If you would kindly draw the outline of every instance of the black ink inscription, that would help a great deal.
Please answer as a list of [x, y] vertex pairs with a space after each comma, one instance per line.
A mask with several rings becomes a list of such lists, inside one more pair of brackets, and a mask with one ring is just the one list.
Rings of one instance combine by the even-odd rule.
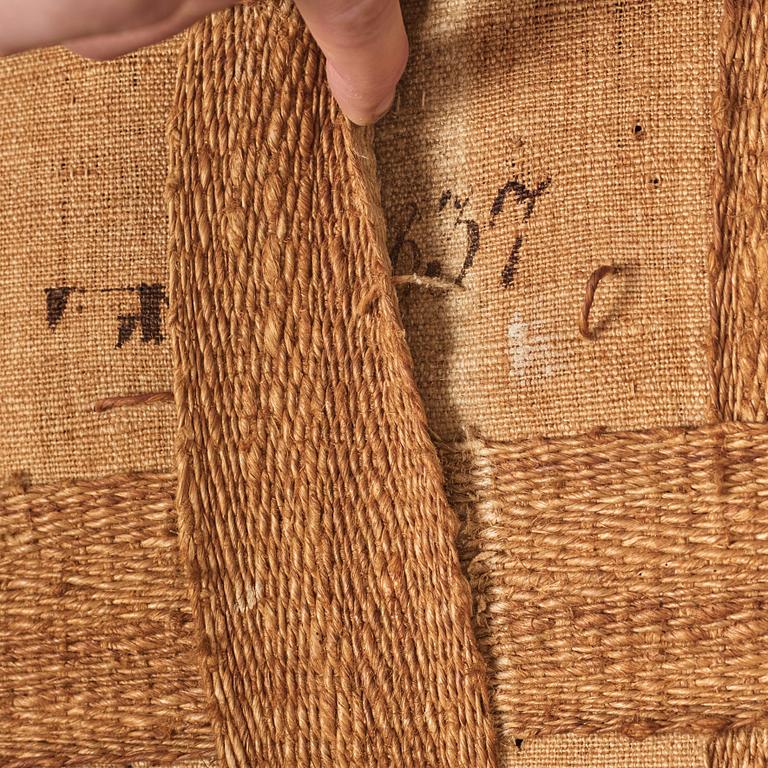
[[46, 301], [46, 315], [48, 327], [55, 332], [66, 312], [70, 296], [75, 293], [84, 295], [114, 293], [126, 293], [138, 295], [138, 313], [134, 314], [118, 315], [116, 348], [123, 348], [132, 338], [136, 330], [140, 329], [140, 338], [143, 343], [161, 343], [165, 338], [163, 331], [163, 309], [168, 306], [168, 296], [164, 285], [159, 283], [142, 283], [132, 286], [89, 288], [78, 286], [58, 286], [45, 289]]
[[[548, 177], [531, 186], [525, 179], [517, 177], [509, 180], [499, 188], [490, 207], [487, 220], [483, 223], [465, 214], [469, 209], [470, 198], [457, 195], [450, 189], [444, 189], [438, 198], [437, 213], [444, 213], [451, 207], [455, 212], [453, 227], [464, 227], [466, 232], [466, 248], [463, 263], [453, 282], [460, 286], [473, 266], [480, 251], [483, 234], [489, 229], [494, 227], [499, 217], [509, 208], [508, 201], [513, 201], [514, 205], [522, 209], [522, 223], [526, 224], [534, 214], [538, 202], [551, 186], [552, 178]], [[394, 269], [403, 255], [408, 254], [412, 260], [408, 268], [414, 271], [421, 268], [421, 250], [411, 234], [411, 230], [420, 213], [415, 203], [409, 202], [405, 208], [404, 224], [398, 230], [389, 255]], [[524, 242], [525, 227], [516, 236], [509, 255], [502, 269], [500, 283], [505, 288], [509, 288], [514, 282]], [[440, 260], [431, 260], [426, 264], [424, 274], [429, 277], [443, 276]]]
[[524, 221], [528, 221], [534, 212], [535, 205], [539, 197], [546, 192], [551, 183], [551, 178], [547, 178], [531, 189], [523, 182], [517, 179], [511, 180], [499, 189], [491, 208], [490, 227], [494, 226], [497, 216], [503, 212], [505, 202], [509, 193], [513, 192], [517, 203], [526, 205], [524, 216]]
[[118, 318], [120, 322], [118, 330], [118, 340], [117, 338], [116, 348], [122, 348], [131, 339], [139, 321], [139, 315], [120, 315]]
[[[537, 200], [546, 192], [551, 183], [551, 178], [548, 177], [531, 189], [523, 182], [518, 179], [511, 180], [499, 189], [491, 208], [490, 226], [494, 227], [497, 217], [502, 213], [508, 194], [514, 193], [516, 204], [525, 205], [523, 221], [527, 222], [533, 214]], [[513, 284], [523, 243], [523, 234], [518, 234], [509, 256], [502, 271], [501, 281], [503, 288], [508, 288]]]
[[141, 284], [138, 288], [140, 307], [139, 321], [142, 333], [141, 340], [145, 343], [153, 342], [157, 344], [161, 343], [164, 339], [162, 332], [162, 309], [163, 305], [167, 306], [168, 302], [165, 287], [161, 284]]
[[436, 278], [442, 276], [442, 263], [438, 260], [432, 260], [427, 263], [425, 273], [426, 277]]
[[[464, 217], [464, 211], [469, 202], [469, 197], [463, 199], [454, 198], [453, 208], [458, 212], [454, 222], [454, 227], [465, 226], [467, 239], [466, 255], [460, 271], [454, 281], [458, 285], [462, 285], [464, 279], [474, 263], [475, 257], [480, 247], [480, 227], [475, 220]], [[449, 189], [441, 194], [439, 210], [444, 210], [452, 195]]]
[[502, 271], [502, 283], [503, 287], [507, 288], [511, 286], [514, 280], [518, 265], [520, 252], [523, 244], [523, 236], [518, 234], [509, 257]]
[[46, 300], [46, 312], [48, 325], [51, 329], [55, 329], [62, 317], [67, 307], [70, 294], [74, 289], [70, 287], [58, 287], [54, 288], [45, 288]]
[[414, 240], [409, 238], [410, 231], [419, 217], [419, 212], [415, 203], [409, 203], [406, 208], [406, 219], [404, 224], [399, 230], [389, 254], [392, 267], [394, 271], [400, 262], [402, 257], [406, 255], [410, 256], [411, 262], [410, 269], [415, 271], [421, 258], [421, 252]]

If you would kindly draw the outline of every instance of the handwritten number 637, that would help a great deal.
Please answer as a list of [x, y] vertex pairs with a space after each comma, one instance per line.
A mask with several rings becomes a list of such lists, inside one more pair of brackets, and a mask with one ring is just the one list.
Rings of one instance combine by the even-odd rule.
[[[452, 281], [460, 286], [474, 264], [481, 247], [481, 239], [484, 232], [494, 227], [499, 217], [504, 213], [507, 202], [512, 199], [515, 205], [523, 207], [523, 225], [533, 216], [538, 199], [548, 190], [552, 178], [547, 178], [531, 187], [520, 177], [510, 180], [499, 188], [491, 206], [485, 227], [481, 228], [477, 221], [464, 214], [471, 198], [455, 195], [449, 188], [442, 192], [438, 202], [438, 213], [454, 210], [455, 216], [453, 223], [454, 228], [465, 228], [466, 236], [465, 256], [460, 270]], [[401, 256], [410, 253], [414, 266], [421, 261], [421, 250], [415, 241], [409, 237], [412, 228], [420, 214], [416, 203], [409, 203], [406, 208], [406, 217], [395, 238], [389, 255], [395, 270]], [[512, 244], [500, 276], [501, 285], [506, 288], [513, 284], [524, 240], [524, 231], [520, 231]], [[426, 275], [435, 276], [441, 272], [440, 262], [436, 260], [426, 264]]]

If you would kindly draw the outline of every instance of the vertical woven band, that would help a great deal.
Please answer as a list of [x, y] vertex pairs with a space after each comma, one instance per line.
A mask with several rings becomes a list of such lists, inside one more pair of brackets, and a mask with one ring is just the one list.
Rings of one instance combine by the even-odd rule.
[[490, 727], [483, 668], [471, 634], [469, 590], [461, 576], [454, 541], [456, 522], [445, 501], [439, 468], [414, 383], [383, 249], [383, 224], [372, 178], [370, 135], [353, 132], [335, 109], [323, 82], [320, 57], [290, 6], [262, 5], [229, 11], [199, 25], [190, 35], [182, 56], [175, 109], [170, 126], [171, 318], [179, 409], [179, 528], [202, 643], [205, 684], [212, 703], [220, 757], [228, 766], [492, 766]]
[[721, 84], [714, 106], [718, 161], [714, 185], [715, 240], [710, 263], [712, 295], [713, 341], [712, 369], [714, 410], [717, 418], [764, 422], [768, 417], [768, 251], [765, 244], [768, 237], [768, 186], [764, 181], [768, 168], [768, 110], [765, 82], [768, 71], [768, 4], [763, 0], [726, 0], [721, 36]]
[[[768, 73], [768, 3], [764, 0], [725, 0], [720, 40], [721, 80], [713, 111], [718, 154], [718, 161], [713, 185], [715, 238], [710, 263], [712, 322], [712, 398], [714, 418], [765, 422], [768, 418], [768, 256], [765, 244], [768, 228], [765, 211], [768, 199], [766, 148], [768, 141], [768, 95], [765, 84]], [[768, 765], [768, 730], [741, 729], [714, 736], [707, 749], [707, 764], [712, 768], [736, 768]]]

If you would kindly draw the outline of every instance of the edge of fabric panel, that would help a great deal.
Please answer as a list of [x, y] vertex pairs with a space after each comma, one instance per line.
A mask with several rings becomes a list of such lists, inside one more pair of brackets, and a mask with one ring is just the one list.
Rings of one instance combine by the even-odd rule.
[[191, 31], [181, 59], [176, 104], [169, 129], [170, 292], [178, 429], [180, 546], [187, 566], [201, 646], [204, 677], [221, 761], [228, 765], [495, 765], [485, 674], [471, 631], [469, 587], [461, 575], [455, 543], [456, 521], [445, 499], [441, 473], [414, 381], [384, 248], [383, 220], [374, 183], [370, 133], [352, 130], [336, 110], [321, 77], [322, 60], [292, 10], [286, 5], [235, 8], [203, 22]]

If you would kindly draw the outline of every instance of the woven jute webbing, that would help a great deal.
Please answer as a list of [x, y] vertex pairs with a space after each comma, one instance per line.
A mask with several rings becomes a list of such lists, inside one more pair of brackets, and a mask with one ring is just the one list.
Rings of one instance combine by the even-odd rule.
[[266, 5], [229, 11], [198, 26], [189, 37], [182, 59], [170, 130], [171, 323], [178, 408], [179, 530], [201, 639], [203, 676], [212, 703], [220, 758], [226, 765], [489, 766], [493, 764], [484, 670], [471, 633], [469, 591], [460, 573], [455, 545], [456, 519], [446, 503], [435, 450], [430, 442], [389, 280], [380, 207], [375, 197], [370, 134], [354, 131], [336, 110], [321, 75], [322, 60], [289, 5]]
[[713, 187], [715, 226], [715, 239], [710, 266], [712, 290], [714, 410], [719, 418], [764, 421], [768, 418], [768, 268], [767, 224], [768, 188], [765, 177], [768, 167], [768, 102], [765, 82], [768, 75], [768, 4], [763, 0], [727, 0], [721, 38], [722, 82], [714, 107], [715, 126], [718, 143], [718, 165]]
[[452, 499], [465, 499], [461, 550], [473, 589], [476, 632], [491, 671], [494, 710], [503, 736], [519, 737], [560, 732], [618, 731], [638, 736], [661, 730], [704, 731], [767, 721], [768, 711], [764, 681], [768, 655], [768, 622], [763, 607], [768, 586], [768, 426], [727, 424], [693, 430], [673, 429], [523, 442], [468, 444], [464, 455], [447, 448], [445, 459]]
[[173, 499], [175, 477], [167, 475], [139, 474], [78, 483], [0, 490], [0, 758], [0, 765], [32, 768], [146, 761], [166, 765], [175, 760], [211, 758], [214, 754], [213, 737], [199, 678], [191, 612], [178, 556]]
[[[710, 263], [712, 322], [712, 409], [714, 418], [725, 419], [768, 421], [766, 382], [768, 375], [768, 324], [766, 319], [768, 268], [765, 245], [765, 205], [767, 199], [765, 147], [768, 124], [766, 81], [768, 74], [768, 3], [763, 0], [728, 1], [725, 5], [720, 41], [721, 81], [713, 111], [718, 153], [713, 189], [715, 235]], [[768, 731], [743, 729], [715, 736], [707, 747], [707, 764], [712, 768], [765, 766], [768, 762]]]
[[743, 729], [727, 732], [712, 741], [707, 748], [707, 768], [768, 768], [768, 730]]

